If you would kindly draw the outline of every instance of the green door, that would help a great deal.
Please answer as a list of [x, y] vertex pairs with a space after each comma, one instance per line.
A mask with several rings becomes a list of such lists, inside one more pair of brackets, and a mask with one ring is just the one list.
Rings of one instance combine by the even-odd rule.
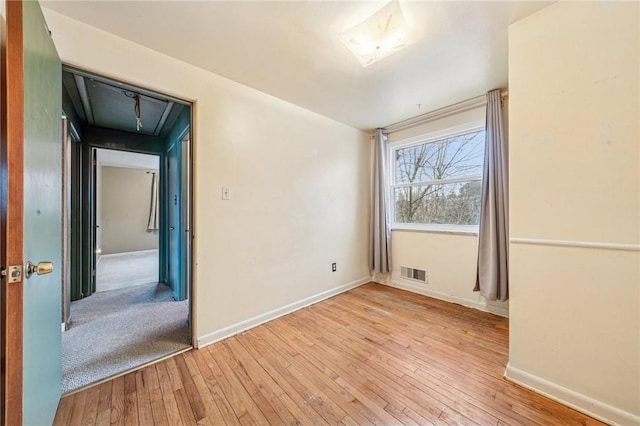
[[168, 280], [173, 292], [173, 296], [175, 300], [183, 300], [182, 293], [181, 268], [180, 259], [182, 230], [180, 216], [181, 209], [180, 178], [181, 174], [178, 168], [180, 164], [179, 157], [179, 153], [180, 141], [175, 141], [171, 146], [167, 152], [168, 200], [167, 220], [168, 226]]
[[52, 423], [59, 401], [61, 390], [61, 218], [61, 155], [62, 151], [61, 106], [61, 64], [38, 3], [34, 1], [24, 1], [23, 6], [24, 98], [24, 239], [23, 248], [25, 262], [30, 261], [36, 265], [40, 262], [53, 262], [53, 272], [40, 274], [36, 273], [23, 280], [23, 425], [44, 425]]

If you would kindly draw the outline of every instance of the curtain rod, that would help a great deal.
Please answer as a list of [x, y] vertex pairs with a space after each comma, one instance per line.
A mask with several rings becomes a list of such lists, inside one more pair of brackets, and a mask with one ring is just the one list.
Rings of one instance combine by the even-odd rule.
[[[411, 118], [395, 123], [389, 125], [383, 128], [382, 129], [384, 133], [391, 133], [406, 129], [415, 126], [456, 114], [471, 110], [486, 105], [486, 95], [483, 95], [476, 97], [445, 107]], [[508, 91], [501, 91], [501, 99], [504, 100], [508, 95]]]

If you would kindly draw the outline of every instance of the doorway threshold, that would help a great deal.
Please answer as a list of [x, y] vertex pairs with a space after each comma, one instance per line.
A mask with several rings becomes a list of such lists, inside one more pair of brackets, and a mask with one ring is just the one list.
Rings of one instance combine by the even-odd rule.
[[161, 283], [149, 283], [123, 289], [96, 293], [90, 297], [72, 302], [71, 307], [74, 320], [71, 327], [62, 335], [62, 393], [67, 394], [108, 378], [116, 376], [191, 348], [190, 327], [188, 321], [189, 301], [173, 301], [171, 287]]

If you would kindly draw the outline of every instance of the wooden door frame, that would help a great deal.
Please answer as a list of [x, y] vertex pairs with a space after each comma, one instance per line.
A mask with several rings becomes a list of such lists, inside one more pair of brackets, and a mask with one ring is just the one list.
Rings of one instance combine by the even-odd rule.
[[[23, 34], [23, 6], [21, 1], [6, 1], [6, 27], [2, 39], [1, 117], [0, 134], [0, 168], [2, 172], [0, 180], [0, 260], [3, 270], [10, 265], [23, 265], [23, 196], [24, 125]], [[22, 281], [9, 284], [7, 278], [3, 276], [2, 283], [0, 309], [2, 313], [2, 326], [0, 331], [2, 343], [1, 366], [2, 405], [0, 423], [5, 424], [18, 425], [22, 423], [23, 338], [23, 294]]]

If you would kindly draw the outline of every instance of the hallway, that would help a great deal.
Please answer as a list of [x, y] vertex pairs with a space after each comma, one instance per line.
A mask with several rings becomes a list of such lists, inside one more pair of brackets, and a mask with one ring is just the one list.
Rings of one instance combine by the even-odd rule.
[[[72, 324], [70, 329], [62, 334], [62, 393], [68, 393], [80, 388], [190, 347], [190, 327], [187, 320], [189, 309], [188, 300], [179, 302], [173, 301], [171, 287], [157, 282], [157, 250], [153, 267], [153, 252], [129, 257], [118, 255], [100, 261], [100, 267], [109, 266], [110, 271], [103, 270], [104, 283], [98, 280], [98, 292], [89, 297], [71, 303]], [[144, 268], [140, 267], [144, 263], [148, 265]], [[132, 277], [130, 271], [136, 271]], [[139, 283], [146, 278], [146, 283]]]
[[158, 265], [159, 261], [158, 249], [154, 250], [147, 250], [125, 253], [120, 253], [101, 256], [100, 260], [97, 265], [96, 284], [96, 291], [99, 292], [129, 287], [154, 282], [158, 282]]

